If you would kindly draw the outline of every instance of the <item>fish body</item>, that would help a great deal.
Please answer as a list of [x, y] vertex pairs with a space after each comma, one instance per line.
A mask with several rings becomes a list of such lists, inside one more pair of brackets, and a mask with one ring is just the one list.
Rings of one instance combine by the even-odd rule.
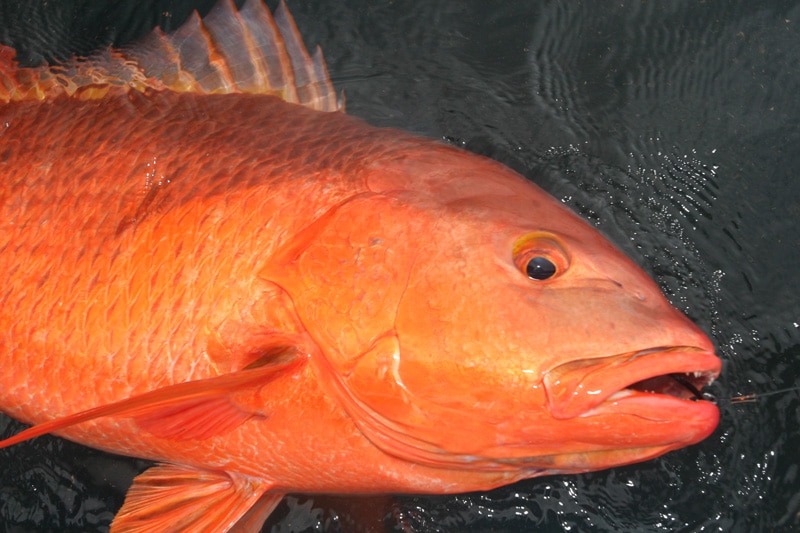
[[[537, 475], [594, 470], [644, 460], [703, 439], [717, 426], [717, 407], [690, 394], [716, 378], [721, 366], [707, 337], [671, 305], [647, 276], [595, 230], [539, 188], [498, 163], [428, 139], [371, 126], [338, 110], [321, 63], [298, 52], [292, 19], [283, 11], [275, 23], [261, 4], [249, 0], [239, 13], [225, 1], [202, 23], [195, 17], [170, 45], [205, 35], [223, 57], [231, 43], [214, 38], [221, 27], [261, 44], [247, 51], [254, 65], [277, 49], [278, 65], [292, 73], [293, 83], [278, 91], [235, 71], [236, 61], [222, 61], [237, 89], [210, 80], [208, 60], [187, 76], [147, 45], [129, 52], [162, 72], [155, 77], [142, 70], [107, 71], [86, 83], [75, 73], [40, 68], [38, 83], [25, 83], [7, 48], [0, 51], [8, 102], [0, 104], [0, 271], [6, 281], [0, 295], [0, 409], [35, 428], [2, 445], [48, 431], [93, 447], [161, 462], [137, 478], [113, 527], [122, 532], [140, 527], [195, 530], [257, 527], [286, 492], [355, 493], [446, 493], [483, 490]], [[184, 60], [216, 57], [178, 49]]]

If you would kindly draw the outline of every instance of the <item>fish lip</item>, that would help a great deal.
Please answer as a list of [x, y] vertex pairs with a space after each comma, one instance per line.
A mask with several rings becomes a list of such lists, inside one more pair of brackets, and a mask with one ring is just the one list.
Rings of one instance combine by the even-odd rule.
[[[715, 380], [721, 370], [721, 361], [709, 348], [693, 346], [661, 346], [647, 348], [605, 357], [574, 361], [557, 366], [546, 373], [543, 381], [549, 408], [553, 417], [557, 419], [566, 419], [596, 415], [605, 410], [597, 410], [600, 406], [609, 403], [617, 404], [629, 397], [641, 398], [647, 394], [648, 405], [654, 406], [659, 402], [709, 403], [695, 394]], [[671, 375], [680, 376], [689, 386], [683, 385]]]

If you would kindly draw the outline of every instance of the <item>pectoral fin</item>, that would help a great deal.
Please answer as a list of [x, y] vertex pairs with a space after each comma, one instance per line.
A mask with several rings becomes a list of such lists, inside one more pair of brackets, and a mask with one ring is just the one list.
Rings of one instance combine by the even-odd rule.
[[0, 442], [1, 449], [51, 432], [94, 419], [110, 416], [135, 419], [142, 429], [160, 437], [178, 440], [203, 439], [232, 430], [251, 418], [262, 415], [240, 400], [242, 396], [255, 391], [277, 378], [296, 370], [304, 361], [292, 346], [269, 351], [264, 358], [240, 371], [207, 379], [175, 384], [112, 403], [39, 424]]
[[111, 525], [111, 533], [172, 532], [219, 532], [251, 530], [256, 532], [284, 495], [267, 493], [271, 486], [269, 482], [233, 473], [208, 471], [186, 466], [164, 464], [152, 467], [136, 478], [126, 497], [124, 504]]

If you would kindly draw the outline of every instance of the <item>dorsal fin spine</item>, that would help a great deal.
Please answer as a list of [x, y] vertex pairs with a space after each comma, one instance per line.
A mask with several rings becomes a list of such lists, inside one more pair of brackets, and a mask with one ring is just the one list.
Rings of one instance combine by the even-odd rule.
[[322, 84], [321, 94], [324, 100], [323, 107], [330, 109], [344, 109], [344, 100], [342, 96], [341, 101], [337, 100], [335, 90], [330, 79], [329, 73], [324, 58], [321, 47], [316, 46], [312, 58], [315, 74], [315, 78], [318, 84]]
[[[285, 42], [291, 61], [301, 102], [314, 102], [313, 107], [318, 108], [326, 106], [328, 93], [335, 95], [327, 74], [327, 68], [320, 68], [312, 59], [303, 43], [298, 29], [283, 0], [281, 0], [276, 10], [274, 18], [281, 34], [285, 36]], [[324, 72], [325, 78], [317, 77], [320, 71]], [[325, 66], [323, 61], [319, 66]]]
[[252, 50], [248, 33], [240, 13], [235, 9], [232, 0], [221, 0], [208, 14], [203, 20], [204, 26], [212, 53], [211, 63], [224, 72], [225, 77], [235, 83], [239, 90], [246, 92], [251, 92], [261, 86], [265, 86], [264, 82], [258, 79], [251, 52], [245, 56], [239, 55], [242, 61], [232, 62], [225, 61], [224, 57], [233, 57], [237, 55], [234, 46], [244, 44], [244, 48], [248, 51]]
[[[270, 12], [261, 1], [247, 0], [239, 13], [244, 14], [243, 20], [254, 45], [252, 49], [257, 61], [263, 68], [270, 85], [284, 88], [283, 98], [290, 102], [299, 102], [296, 86], [295, 77], [290, 58], [286, 48], [285, 41]], [[269, 46], [270, 41], [275, 46]]]

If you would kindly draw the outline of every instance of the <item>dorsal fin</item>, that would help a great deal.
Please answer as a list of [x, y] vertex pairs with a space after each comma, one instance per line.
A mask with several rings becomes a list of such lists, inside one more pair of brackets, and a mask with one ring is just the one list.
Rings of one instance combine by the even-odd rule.
[[202, 21], [196, 12], [175, 32], [164, 34], [158, 27], [137, 44], [120, 49], [109, 48], [85, 59], [75, 58], [60, 65], [19, 68], [14, 58], [14, 49], [0, 45], [0, 102], [36, 99], [43, 100], [65, 94], [75, 98], [88, 99], [101, 98], [111, 90], [166, 90], [207, 94], [236, 93], [268, 94], [321, 111], [341, 110], [344, 106], [337, 100], [321, 51], [317, 48], [313, 58], [309, 56], [292, 18], [282, 0], [273, 17], [261, 0], [247, 0], [238, 12], [232, 0], [221, 0]]

